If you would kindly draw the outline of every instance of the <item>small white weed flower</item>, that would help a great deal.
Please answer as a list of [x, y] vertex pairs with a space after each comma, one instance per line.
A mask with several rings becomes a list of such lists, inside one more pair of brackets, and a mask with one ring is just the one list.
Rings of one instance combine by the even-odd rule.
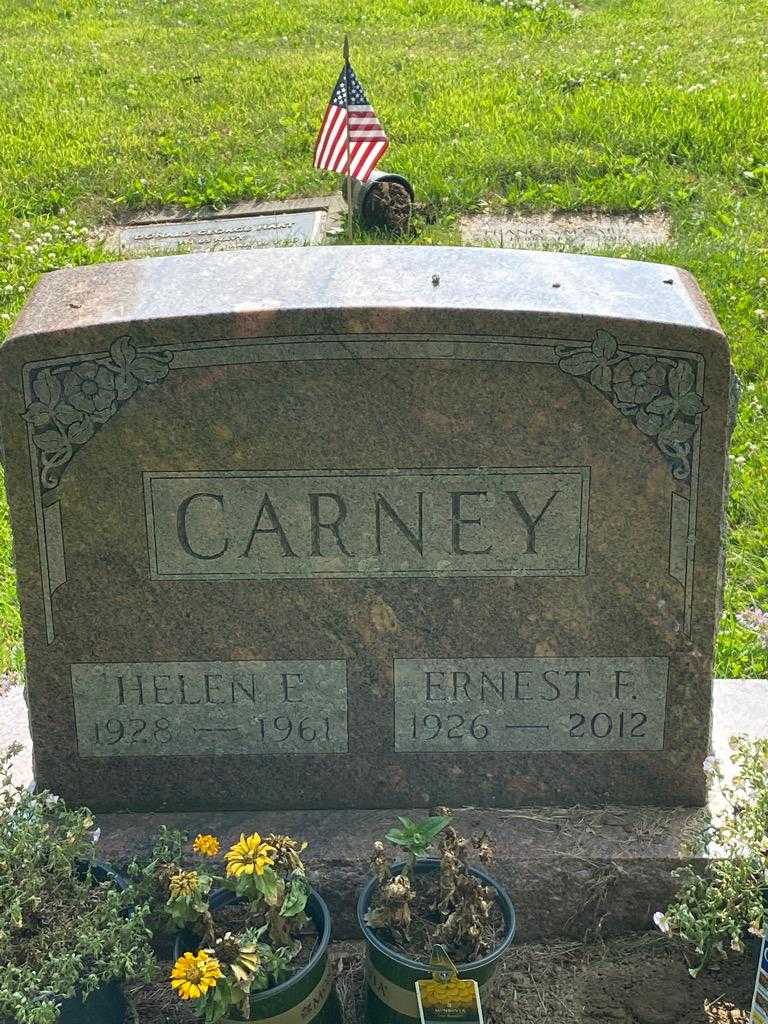
[[702, 767], [705, 774], [710, 775], [716, 773], [718, 769], [718, 763], [716, 757], [713, 755], [709, 755], [704, 759]]
[[657, 911], [653, 916], [653, 923], [665, 934], [670, 934], [671, 930], [670, 924], [665, 914], [659, 911]]

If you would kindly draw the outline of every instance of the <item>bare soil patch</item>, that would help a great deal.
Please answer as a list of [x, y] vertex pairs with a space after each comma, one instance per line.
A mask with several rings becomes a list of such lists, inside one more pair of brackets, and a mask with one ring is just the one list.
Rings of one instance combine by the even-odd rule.
[[[749, 956], [737, 957], [692, 979], [679, 949], [656, 934], [647, 933], [601, 943], [559, 943], [513, 946], [497, 972], [495, 993], [485, 1007], [487, 1024], [748, 1024], [755, 970]], [[166, 982], [171, 964], [160, 964], [157, 983], [133, 987], [131, 1016], [134, 1024], [186, 1024], [196, 1019], [190, 1010], [177, 999]], [[337, 966], [337, 990], [344, 1010], [344, 1024], [364, 1024], [364, 945], [358, 942], [334, 943], [330, 949]]]

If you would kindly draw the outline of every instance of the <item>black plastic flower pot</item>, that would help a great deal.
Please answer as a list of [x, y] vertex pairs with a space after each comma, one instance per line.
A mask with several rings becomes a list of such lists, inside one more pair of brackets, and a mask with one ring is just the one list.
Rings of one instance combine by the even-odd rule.
[[[124, 1024], [126, 1017], [126, 1002], [122, 984], [117, 979], [106, 983], [85, 997], [77, 994], [60, 1002], [59, 1024]], [[128, 880], [106, 864], [95, 862], [91, 868], [92, 877], [98, 882], [111, 881], [118, 889], [125, 890], [128, 885]], [[88, 869], [88, 864], [81, 862], [77, 864], [78, 873], [83, 877]]]
[[[387, 230], [396, 234], [403, 234], [407, 229], [411, 215], [414, 196], [413, 185], [405, 178], [398, 174], [374, 170], [367, 181], [352, 180], [352, 212], [356, 219], [366, 228]], [[346, 183], [343, 187], [346, 195]]]
[[[357, 906], [357, 919], [367, 944], [366, 983], [366, 1017], [369, 1024], [412, 1024], [419, 1017], [415, 988], [416, 981], [431, 977], [430, 964], [400, 954], [383, 942], [364, 921], [379, 882], [373, 877], [360, 894]], [[480, 869], [470, 868], [470, 872], [495, 891], [504, 919], [505, 933], [497, 948], [481, 959], [467, 964], [455, 964], [460, 978], [477, 981], [482, 996], [487, 993], [500, 959], [513, 941], [516, 921], [515, 910], [507, 893], [497, 881]], [[439, 870], [439, 859], [425, 858], [416, 862], [417, 874], [433, 872]], [[404, 869], [405, 863], [393, 865], [393, 872], [398, 873]]]
[[[250, 1000], [251, 1010], [248, 1021], [263, 1024], [342, 1024], [341, 1011], [335, 989], [334, 969], [328, 955], [331, 930], [330, 912], [322, 898], [312, 889], [307, 903], [306, 912], [313, 922], [318, 934], [317, 942], [308, 963], [284, 982], [268, 990], [252, 994]], [[183, 930], [176, 938], [174, 953], [176, 959], [183, 954], [200, 948], [199, 938], [188, 930]], [[227, 890], [216, 890], [211, 896], [209, 905], [212, 912], [238, 900], [235, 894]], [[225, 1019], [224, 1024], [240, 1024], [240, 1019], [234, 1017]]]

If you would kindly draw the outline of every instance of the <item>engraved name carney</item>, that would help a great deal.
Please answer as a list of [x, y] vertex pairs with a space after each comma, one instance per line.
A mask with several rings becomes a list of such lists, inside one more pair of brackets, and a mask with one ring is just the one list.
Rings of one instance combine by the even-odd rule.
[[406, 577], [431, 576], [578, 575], [585, 573], [589, 485], [588, 468], [569, 468], [397, 470], [296, 473], [144, 473], [144, 482], [151, 574], [154, 579], [247, 579], [379, 576]]

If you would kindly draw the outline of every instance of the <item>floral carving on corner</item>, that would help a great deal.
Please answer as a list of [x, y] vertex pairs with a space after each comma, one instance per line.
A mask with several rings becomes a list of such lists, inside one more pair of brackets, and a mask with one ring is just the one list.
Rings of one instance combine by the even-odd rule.
[[621, 351], [615, 337], [606, 331], [599, 330], [590, 346], [559, 345], [556, 350], [559, 359], [558, 366], [564, 372], [586, 380], [605, 395], [608, 400], [643, 433], [652, 439], [670, 464], [675, 480], [686, 481], [690, 478], [692, 439], [699, 428], [698, 417], [706, 408], [697, 390], [694, 365], [690, 360]]
[[128, 335], [117, 339], [110, 347], [108, 356], [91, 360], [84, 360], [38, 370], [31, 379], [33, 399], [23, 416], [32, 428], [32, 440], [39, 452], [42, 489], [49, 490], [57, 486], [66, 467], [73, 457], [116, 412], [129, 399], [143, 386], [165, 379], [169, 371], [171, 353], [160, 350], [137, 349]]

